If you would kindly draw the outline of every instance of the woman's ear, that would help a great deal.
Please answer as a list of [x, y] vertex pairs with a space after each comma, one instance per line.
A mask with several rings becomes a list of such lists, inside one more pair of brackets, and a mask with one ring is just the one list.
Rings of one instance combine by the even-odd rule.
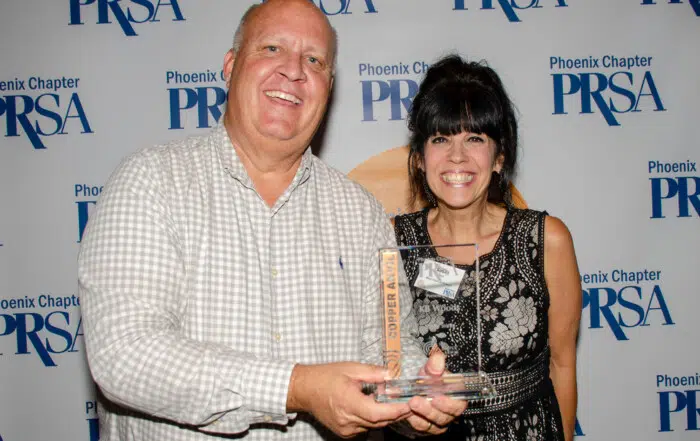
[[499, 156], [495, 158], [493, 169], [496, 173], [500, 173], [503, 167], [504, 159], [505, 159], [503, 154], [500, 154]]

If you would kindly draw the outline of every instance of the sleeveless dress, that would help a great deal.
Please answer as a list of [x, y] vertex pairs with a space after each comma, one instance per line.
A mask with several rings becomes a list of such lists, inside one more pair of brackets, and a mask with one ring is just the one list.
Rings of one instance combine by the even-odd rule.
[[[414, 310], [419, 326], [419, 333], [426, 353], [436, 344], [448, 355], [447, 368], [452, 372], [472, 371], [478, 369], [478, 344], [482, 352], [482, 370], [489, 374], [499, 395], [495, 398], [471, 403], [463, 416], [451, 424], [443, 439], [478, 441], [559, 441], [564, 439], [560, 411], [549, 375], [548, 320], [549, 297], [544, 277], [544, 221], [546, 213], [509, 207], [502, 230], [492, 251], [480, 257], [480, 309], [477, 313], [475, 290], [475, 265], [457, 265], [467, 271], [454, 301], [419, 289], [414, 292]], [[427, 230], [427, 210], [395, 217], [395, 231], [399, 245], [433, 245]], [[419, 271], [419, 264], [423, 259], [437, 257], [433, 248], [418, 248], [408, 253], [403, 264], [412, 287]], [[402, 439], [400, 435], [387, 429], [385, 439]], [[477, 320], [481, 320], [481, 339], [477, 331]]]

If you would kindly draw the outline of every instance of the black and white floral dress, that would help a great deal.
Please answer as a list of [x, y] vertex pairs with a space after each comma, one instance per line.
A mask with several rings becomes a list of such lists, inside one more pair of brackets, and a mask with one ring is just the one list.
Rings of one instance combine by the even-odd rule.
[[[447, 368], [454, 373], [478, 369], [477, 344], [482, 348], [482, 370], [492, 375], [499, 395], [496, 399], [471, 404], [461, 419], [451, 425], [444, 437], [448, 439], [476, 441], [531, 441], [564, 439], [559, 408], [549, 376], [548, 323], [547, 316], [549, 300], [543, 269], [545, 212], [509, 208], [499, 237], [492, 251], [480, 257], [480, 309], [477, 314], [475, 290], [475, 265], [459, 265], [467, 272], [454, 301], [419, 289], [414, 294], [414, 308], [426, 354], [435, 343], [448, 355]], [[427, 210], [395, 217], [395, 231], [399, 245], [430, 245], [431, 241], [427, 228]], [[432, 248], [418, 248], [406, 257], [405, 268], [412, 287], [419, 271], [419, 264], [423, 259], [436, 257]], [[481, 339], [477, 336], [477, 319], [481, 321]], [[388, 431], [385, 438], [393, 439], [399, 436]]]

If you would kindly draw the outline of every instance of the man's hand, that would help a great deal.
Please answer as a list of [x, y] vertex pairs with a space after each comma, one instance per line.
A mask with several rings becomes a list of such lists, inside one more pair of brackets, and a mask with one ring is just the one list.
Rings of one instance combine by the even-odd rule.
[[[406, 418], [412, 413], [407, 403], [394, 403], [390, 404], [378, 403], [372, 397], [362, 393], [362, 383], [381, 383], [385, 381], [386, 370], [380, 367], [351, 362], [318, 365], [296, 365], [293, 371], [288, 393], [287, 408], [288, 412], [306, 412], [311, 414], [320, 422], [341, 437], [349, 438], [370, 429], [379, 428]], [[423, 410], [419, 403], [419, 410]]]
[[[447, 429], [447, 425], [463, 413], [467, 406], [467, 402], [462, 400], [457, 400], [443, 396], [436, 396], [430, 401], [425, 398], [416, 396], [412, 398], [408, 403], [412, 413], [406, 420], [417, 432], [433, 435], [444, 433]], [[445, 355], [440, 350], [431, 352], [430, 357], [420, 372], [420, 375], [426, 375], [439, 377], [445, 373]]]

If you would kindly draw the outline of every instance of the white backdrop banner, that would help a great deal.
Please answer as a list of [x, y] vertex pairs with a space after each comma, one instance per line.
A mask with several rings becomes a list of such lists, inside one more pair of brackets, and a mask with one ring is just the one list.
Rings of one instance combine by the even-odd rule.
[[[317, 0], [339, 33], [340, 49], [334, 91], [328, 117], [313, 148], [329, 164], [366, 182], [391, 214], [406, 209], [400, 196], [404, 163], [401, 148], [408, 140], [405, 117], [425, 70], [440, 56], [455, 52], [471, 60], [486, 60], [501, 76], [518, 109], [522, 141], [516, 185], [531, 208], [545, 209], [566, 222], [574, 237], [584, 289], [579, 347], [579, 404], [577, 436], [589, 440], [697, 440], [700, 433], [700, 352], [697, 347], [700, 300], [700, 190], [698, 120], [700, 97], [700, 0]], [[204, 132], [220, 117], [226, 94], [221, 68], [241, 14], [254, 1], [136, 0], [14, 0], [0, 3], [0, 290], [0, 441], [98, 441], [95, 391], [86, 365], [76, 277], [76, 259], [82, 231], [109, 175], [123, 157], [142, 147]]]

